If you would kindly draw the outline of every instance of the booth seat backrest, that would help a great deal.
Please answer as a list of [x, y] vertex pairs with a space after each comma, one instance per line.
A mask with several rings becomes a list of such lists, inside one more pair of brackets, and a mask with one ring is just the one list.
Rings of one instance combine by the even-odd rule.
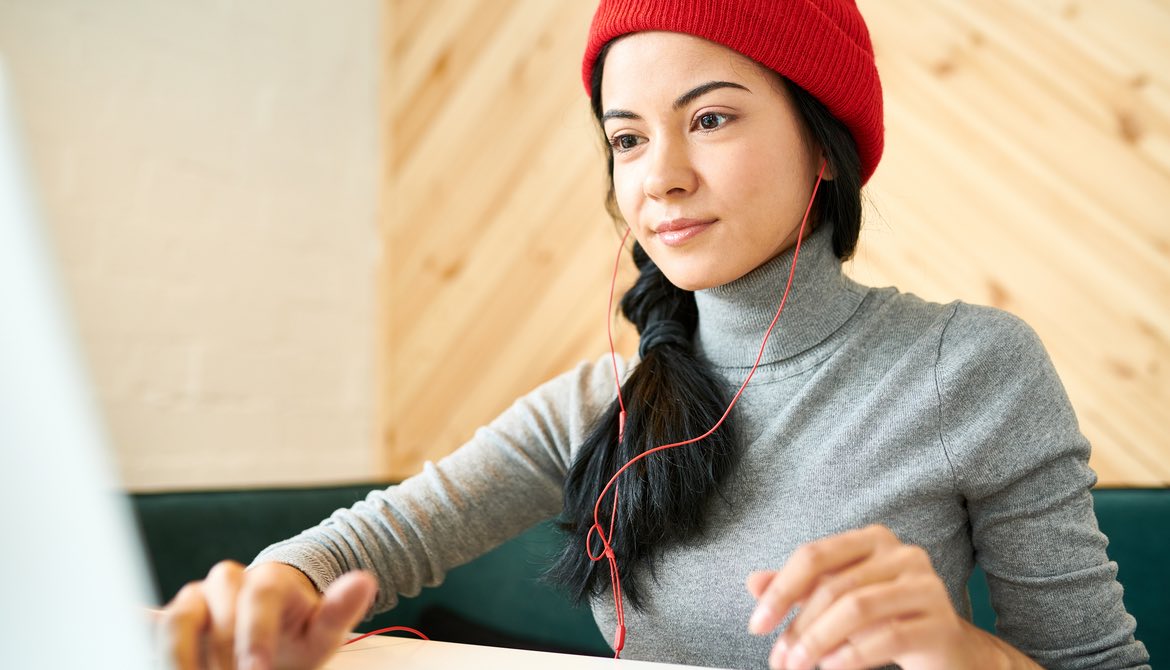
[[[398, 608], [366, 621], [361, 630], [396, 625], [419, 627], [434, 639], [606, 655], [611, 653], [586, 609], [573, 607], [562, 594], [539, 579], [560, 542], [557, 531], [546, 522], [477, 559], [450, 572], [442, 585], [402, 600]], [[133, 501], [162, 602], [170, 599], [185, 582], [201, 578], [216, 561], [227, 558], [246, 563], [267, 545], [317, 523], [338, 508], [347, 507], [384, 483], [325, 488], [135, 495]], [[1137, 635], [1150, 650], [1152, 667], [1170, 667], [1170, 489], [1103, 489], [1093, 491], [1100, 528], [1110, 537], [1109, 557], [1117, 563], [1127, 608], [1137, 619]], [[969, 584], [976, 624], [994, 632], [994, 619], [982, 574], [977, 571]]]

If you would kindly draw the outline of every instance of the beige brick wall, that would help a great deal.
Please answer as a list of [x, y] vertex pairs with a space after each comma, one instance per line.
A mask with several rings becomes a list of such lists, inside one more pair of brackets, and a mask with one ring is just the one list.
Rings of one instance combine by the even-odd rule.
[[345, 481], [373, 477], [375, 433], [375, 351], [378, 182], [383, 144], [377, 122], [381, 5], [374, 0], [256, 0], [228, 2], [101, 0], [0, 0], [0, 50], [10, 69], [41, 201], [58, 248], [100, 403], [128, 486], [137, 490]]

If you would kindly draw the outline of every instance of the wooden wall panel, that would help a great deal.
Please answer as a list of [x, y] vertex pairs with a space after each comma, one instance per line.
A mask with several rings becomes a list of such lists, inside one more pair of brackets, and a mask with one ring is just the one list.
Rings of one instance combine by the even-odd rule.
[[[404, 2], [391, 4], [389, 75], [385, 109], [390, 138], [385, 260], [387, 268], [384, 386], [385, 464], [390, 477], [417, 471], [422, 461], [452, 450], [520, 395], [576, 363], [584, 354], [594, 358], [603, 351], [605, 312], [609, 272], [619, 239], [602, 208], [604, 174], [600, 144], [595, 140], [580, 78], [578, 53], [592, 9], [588, 4], [534, 0], [514, 2]], [[635, 341], [626, 330], [619, 335], [623, 346]]]
[[[1151, 0], [1128, 0], [1110, 3], [1007, 0], [991, 2], [863, 0], [886, 93], [887, 154], [870, 184], [862, 244], [848, 271], [864, 283], [896, 286], [932, 300], [960, 299], [1007, 308], [1036, 327], [1055, 361], [1094, 448], [1093, 464], [1105, 485], [1165, 485], [1170, 482], [1170, 439], [1165, 408], [1170, 405], [1170, 54], [1170, 6]], [[603, 160], [579, 76], [579, 59], [594, 3], [590, 0], [388, 0], [384, 113], [388, 138], [384, 209], [382, 384], [383, 466], [386, 476], [402, 477], [455, 448], [521, 394], [582, 359], [606, 352], [604, 320], [608, 276], [618, 239], [602, 208]], [[630, 327], [618, 328], [618, 347], [628, 353], [637, 341]]]

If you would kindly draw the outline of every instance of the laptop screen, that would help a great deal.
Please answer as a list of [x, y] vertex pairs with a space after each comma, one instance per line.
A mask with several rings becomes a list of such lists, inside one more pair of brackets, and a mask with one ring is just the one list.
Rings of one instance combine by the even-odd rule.
[[0, 604], [0, 668], [150, 668], [150, 653], [145, 606], [151, 605], [143, 557], [130, 519], [127, 501], [118, 489], [103, 430], [72, 329], [62, 287], [51, 256], [50, 236], [39, 218], [20, 149], [10, 80], [0, 59], [0, 506], [2, 542], [0, 573], [6, 582]]

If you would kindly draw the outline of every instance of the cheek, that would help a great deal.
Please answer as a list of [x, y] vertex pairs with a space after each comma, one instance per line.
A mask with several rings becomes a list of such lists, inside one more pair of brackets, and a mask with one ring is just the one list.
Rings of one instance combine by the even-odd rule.
[[762, 157], [759, 150], [748, 146], [722, 147], [720, 151], [713, 151], [704, 157], [702, 179], [708, 186], [716, 207], [729, 215], [736, 214], [740, 216], [757, 214], [756, 210], [767, 206], [766, 201], [774, 200], [777, 182], [773, 176], [775, 166], [768, 160]]
[[627, 222], [636, 222], [642, 199], [641, 179], [630, 166], [623, 166], [615, 165], [613, 175], [613, 184], [615, 196], [619, 210]]
[[797, 208], [802, 208], [806, 204], [805, 185], [811, 190], [811, 181], [807, 175], [804, 152], [777, 142], [739, 146], [736, 151], [724, 154], [715, 169], [708, 171], [708, 178], [719, 182], [721, 192], [727, 194], [740, 206], [750, 209], [750, 213], [773, 221], [778, 214], [786, 218]]

